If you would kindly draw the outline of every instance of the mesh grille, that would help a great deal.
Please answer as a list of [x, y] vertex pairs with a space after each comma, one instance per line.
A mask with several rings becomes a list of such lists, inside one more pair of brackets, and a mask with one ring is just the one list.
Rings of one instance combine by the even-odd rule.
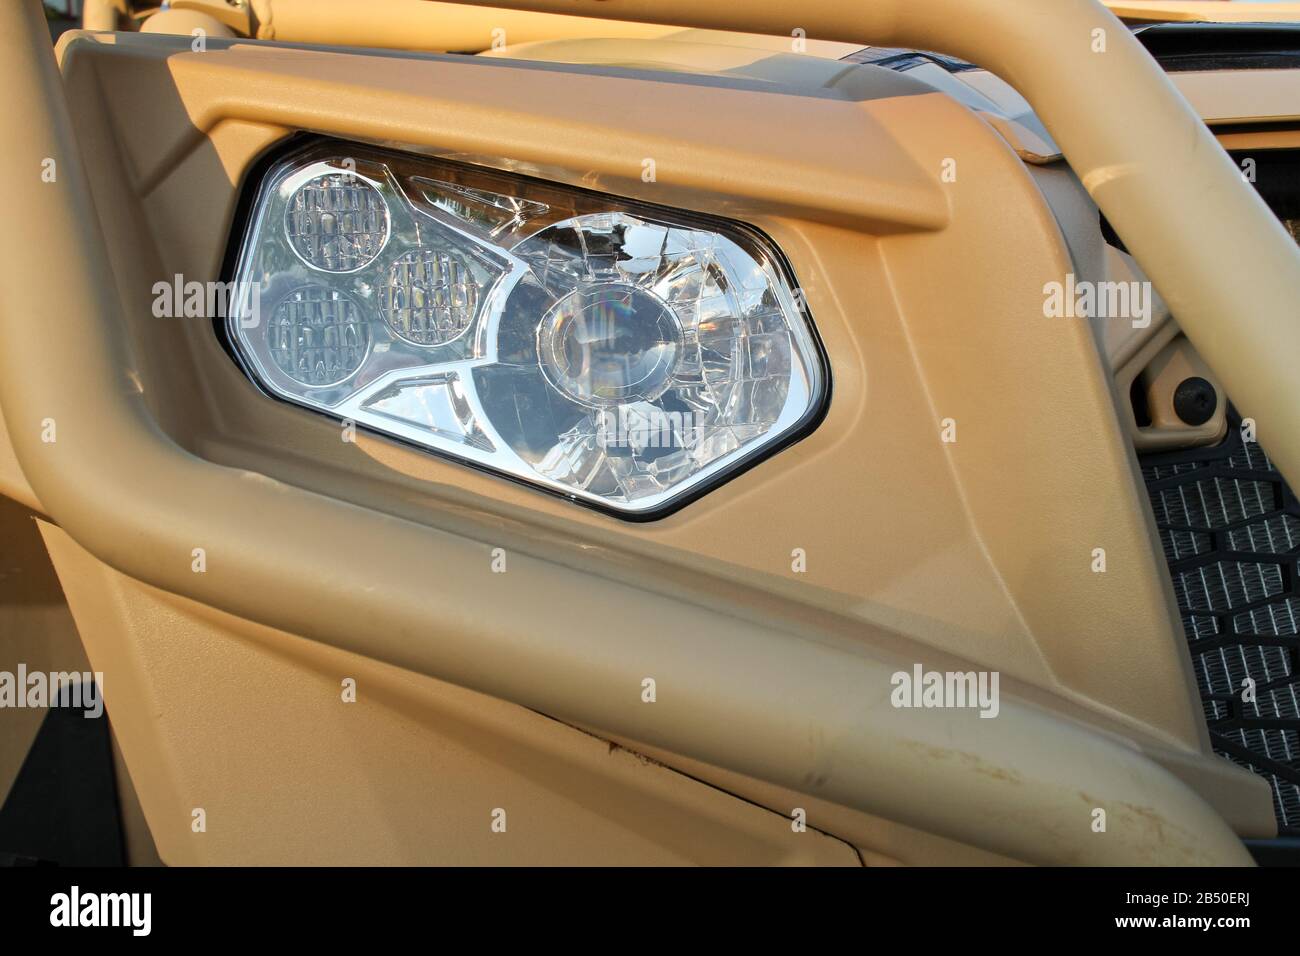
[[[1219, 446], [1139, 457], [1181, 614], [1213, 747], [1217, 753], [1269, 781], [1280, 833], [1300, 837], [1300, 589], [1297, 585], [1297, 560], [1300, 555], [1300, 503], [1261, 447], [1241, 440], [1239, 418], [1230, 409], [1228, 438]], [[1244, 681], [1254, 681], [1254, 701], [1244, 699]]]

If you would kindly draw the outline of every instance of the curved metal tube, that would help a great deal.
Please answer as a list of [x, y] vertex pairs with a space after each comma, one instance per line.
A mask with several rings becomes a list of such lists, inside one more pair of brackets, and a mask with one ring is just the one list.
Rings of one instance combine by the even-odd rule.
[[[1250, 857], [1227, 825], [1190, 789], [1127, 744], [1003, 694], [1001, 720], [984, 722], [972, 712], [902, 712], [889, 705], [891, 663], [826, 640], [680, 601], [526, 554], [512, 555], [508, 598], [487, 594], [491, 546], [201, 460], [178, 447], [153, 422], [131, 374], [119, 298], [38, 2], [0, 4], [0, 29], [10, 47], [0, 61], [1, 115], [12, 138], [0, 158], [10, 228], [0, 230], [0, 400], [19, 461], [46, 510], [84, 549], [133, 577], [250, 619], [452, 681], [582, 725], [609, 731], [926, 830], [1032, 862], [1249, 864]], [[648, 661], [675, 698], [644, 708], [635, 691]], [[1110, 807], [1109, 837], [1092, 833], [1086, 810]], [[58, 182], [43, 184], [39, 173], [46, 158], [57, 161]], [[193, 573], [191, 547], [207, 549], [207, 572]], [[57, 442], [41, 441], [41, 422], [57, 420]], [[988, 3], [947, 1], [935, 7], [981, 9]], [[1083, 12], [1096, 8], [1069, 0], [1057, 5]], [[65, 264], [56, 281], [49, 281], [50, 261]], [[536, 613], [561, 603], [566, 613]]]

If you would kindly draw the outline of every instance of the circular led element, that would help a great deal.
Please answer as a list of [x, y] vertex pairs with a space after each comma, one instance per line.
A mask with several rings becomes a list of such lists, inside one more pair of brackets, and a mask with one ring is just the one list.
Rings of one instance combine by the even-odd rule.
[[358, 370], [368, 354], [370, 343], [369, 328], [356, 303], [345, 294], [318, 285], [309, 285], [293, 290], [278, 303], [267, 325], [269, 352], [278, 368], [296, 382], [313, 387], [335, 385], [347, 379]]
[[627, 283], [603, 283], [583, 286], [561, 298], [546, 315], [538, 330], [538, 356], [544, 375], [555, 388], [577, 402], [590, 406], [610, 406], [658, 398], [669, 386], [682, 344], [682, 329], [674, 312], [657, 296]]
[[475, 315], [479, 296], [479, 286], [467, 262], [452, 250], [423, 248], [402, 254], [391, 265], [386, 283], [379, 291], [380, 310], [390, 330], [400, 339], [419, 346], [438, 346], [456, 339], [467, 330]]
[[386, 243], [389, 232], [389, 212], [386, 202], [373, 185], [352, 173], [329, 173], [312, 178], [297, 188], [290, 197], [285, 212], [285, 231], [290, 244], [301, 259], [314, 268], [332, 272], [356, 271], [372, 262]]

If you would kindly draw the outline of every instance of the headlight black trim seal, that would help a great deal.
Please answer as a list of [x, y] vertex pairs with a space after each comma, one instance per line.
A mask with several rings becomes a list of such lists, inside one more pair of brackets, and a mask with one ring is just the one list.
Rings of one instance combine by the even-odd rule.
[[[757, 449], [734, 465], [674, 496], [657, 509], [640, 512], [628, 512], [538, 484], [500, 470], [469, 461], [357, 422], [358, 430], [435, 457], [549, 495], [626, 522], [643, 523], [661, 520], [679, 511], [808, 436], [822, 423], [829, 409], [832, 389], [831, 367], [826, 350], [802, 294], [797, 303], [808, 330], [823, 385], [807, 411], [793, 427], [775, 441]], [[235, 279], [241, 251], [269, 171], [280, 163], [322, 146], [338, 148], [344, 155], [359, 148], [381, 157], [385, 154], [413, 161], [427, 161], [427, 154], [298, 130], [262, 154], [249, 165], [239, 185], [238, 197], [230, 228], [219, 280], [228, 283]], [[746, 235], [771, 255], [775, 266], [792, 290], [801, 290], [792, 267], [781, 248], [761, 230], [748, 223], [606, 193], [510, 172], [512, 178], [661, 213], [672, 220]], [[251, 386], [262, 396], [335, 422], [339, 421], [327, 411], [291, 401], [267, 390], [252, 377], [229, 334], [224, 314], [212, 317], [212, 326], [220, 346]], [[474, 171], [479, 167], [438, 157], [440, 162]]]

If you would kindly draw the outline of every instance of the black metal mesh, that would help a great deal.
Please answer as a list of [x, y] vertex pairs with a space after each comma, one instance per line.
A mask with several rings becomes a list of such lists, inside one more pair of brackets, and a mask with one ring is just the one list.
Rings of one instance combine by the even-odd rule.
[[[1214, 751], [1270, 781], [1280, 834], [1300, 836], [1300, 589], [1297, 585], [1297, 560], [1300, 555], [1300, 503], [1259, 444], [1242, 440], [1239, 417], [1230, 409], [1228, 438], [1216, 447], [1139, 456], [1187, 638]], [[1244, 681], [1254, 680], [1254, 700], [1246, 700]]]

